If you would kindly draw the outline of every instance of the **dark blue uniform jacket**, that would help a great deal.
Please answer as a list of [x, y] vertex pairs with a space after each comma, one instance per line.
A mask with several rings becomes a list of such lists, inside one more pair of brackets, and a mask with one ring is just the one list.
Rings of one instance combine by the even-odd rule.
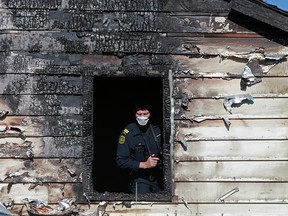
[[145, 170], [139, 170], [139, 163], [146, 161], [149, 156], [153, 154], [161, 159], [161, 132], [159, 127], [151, 124], [145, 133], [141, 132], [136, 122], [129, 124], [122, 132], [120, 136], [118, 141], [117, 152], [117, 156], [116, 160], [117, 164], [120, 168], [129, 169], [133, 173], [145, 172]]

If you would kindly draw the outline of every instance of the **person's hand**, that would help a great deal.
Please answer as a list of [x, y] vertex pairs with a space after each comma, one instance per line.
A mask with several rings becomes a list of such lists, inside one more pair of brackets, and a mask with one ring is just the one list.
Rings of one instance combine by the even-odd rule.
[[152, 155], [144, 162], [140, 162], [140, 168], [144, 169], [148, 169], [156, 167], [159, 160], [159, 158], [153, 155]]

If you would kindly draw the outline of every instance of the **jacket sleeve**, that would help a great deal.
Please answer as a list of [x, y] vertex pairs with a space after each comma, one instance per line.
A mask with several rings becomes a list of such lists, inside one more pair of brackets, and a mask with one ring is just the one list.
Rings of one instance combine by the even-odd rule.
[[117, 147], [117, 151], [116, 162], [119, 167], [124, 169], [128, 169], [136, 171], [139, 169], [139, 164], [140, 162], [135, 160], [135, 158], [133, 158], [130, 146], [129, 137], [130, 136], [125, 133], [125, 128], [119, 137]]

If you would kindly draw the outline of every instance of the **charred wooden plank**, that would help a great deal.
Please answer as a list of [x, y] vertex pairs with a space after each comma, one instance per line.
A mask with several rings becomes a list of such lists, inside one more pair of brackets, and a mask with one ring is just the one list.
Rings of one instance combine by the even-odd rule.
[[[20, 74], [24, 77], [29, 75], [33, 77], [33, 75], [39, 75], [64, 75], [62, 76], [68, 75], [72, 77], [74, 74], [75, 79], [85, 72], [90, 71], [96, 74], [100, 74], [105, 69], [106, 71], [108, 67], [110, 71], [117, 70], [121, 66], [123, 59], [116, 56], [110, 56], [98, 54], [87, 54], [75, 53], [72, 58], [71, 55], [66, 53], [44, 53], [40, 55], [37, 53], [33, 53], [18, 51], [20, 52], [0, 52], [0, 65], [2, 69], [0, 72], [0, 74]], [[138, 60], [138, 64], [145, 64], [149, 66], [147, 63], [150, 56], [145, 56], [133, 55]], [[76, 61], [78, 65], [74, 65]], [[130, 58], [134, 57], [131, 54]]]
[[48, 2], [45, 0], [36, 0], [28, 1], [14, 0], [10, 1], [8, 0], [4, 0], [3, 3], [4, 4], [6, 8], [35, 8], [33, 9], [42, 8], [57, 9], [59, 5], [59, 1], [55, 0], [48, 1]]
[[3, 94], [44, 94], [73, 94], [78, 95], [82, 93], [82, 88], [81, 77], [77, 76], [64, 76], [58, 77], [60, 76], [38, 75], [33, 75], [25, 74], [27, 75], [15, 74], [0, 74], [0, 81], [4, 84], [0, 86], [0, 93]]
[[29, 160], [13, 159], [0, 159], [0, 166], [1, 164], [0, 173], [0, 177], [1, 181], [6, 182], [20, 182], [24, 183], [35, 182], [35, 183], [40, 182], [79, 182], [81, 177], [80, 176], [82, 171], [81, 166], [81, 159], [33, 159], [33, 161]]
[[7, 110], [9, 113], [9, 115], [64, 115], [62, 116], [69, 115], [73, 115], [82, 114], [82, 97], [78, 95], [72, 95], [74, 96], [66, 95], [67, 96], [61, 95], [0, 95], [0, 110]]
[[[24, 158], [28, 159], [41, 158], [82, 158], [82, 138], [76, 137], [44, 137], [34, 138], [30, 137], [25, 139], [21, 138], [0, 138], [0, 158]], [[28, 154], [33, 153], [32, 157]]]
[[287, 49], [280, 44], [266, 38], [258, 38], [236, 37], [228, 37], [223, 41], [223, 37], [211, 38], [207, 35], [204, 38], [202, 34], [195, 38], [195, 35], [190, 36], [174, 35], [154, 33], [129, 33], [123, 32], [117, 33], [95, 32], [82, 32], [78, 34], [74, 32], [61, 32], [63, 33], [53, 32], [24, 31], [17, 34], [6, 33], [0, 34], [0, 41], [2, 44], [0, 50], [4, 51], [8, 48], [13, 51], [28, 51], [32, 52], [47, 51], [59, 52], [80, 53], [100, 53], [98, 52], [112, 53], [116, 52], [123, 53], [164, 53], [193, 55], [200, 56], [204, 55], [215, 56], [226, 53], [249, 53], [264, 47], [267, 53], [276, 54], [282, 53], [287, 54]]
[[181, 0], [179, 1], [175, 0], [171, 0], [169, 1], [163, 5], [163, 11], [180, 12], [201, 12], [205, 13], [209, 12], [213, 12], [217, 13], [222, 12], [228, 12], [230, 11], [230, 7], [228, 3], [224, 1], [219, 0], [215, 0], [207, 1], [204, 2], [200, 0], [191, 1], [187, 0]]
[[65, 2], [61, 4], [57, 1], [52, 1], [48, 3], [44, 0], [38, 1], [24, 1], [16, 0], [10, 1], [6, 0], [2, 3], [6, 6], [3, 8], [16, 9], [44, 9], [57, 10], [70, 9], [88, 10], [99, 11], [170, 11], [191, 11], [210, 12], [230, 12], [230, 6], [227, 2], [219, 0], [215, 0], [203, 3], [202, 0], [196, 0], [192, 2], [187, 0], [182, 0], [179, 2], [172, 0], [168, 2], [164, 1], [152, 0], [153, 1], [145, 0], [138, 2], [127, 0], [119, 1], [115, 0], [111, 1], [107, 0], [100, 1], [102, 2], [91, 0], [87, 1], [83, 0], [74, 0]]
[[235, 32], [239, 33], [244, 32], [246, 33], [250, 31], [228, 20], [228, 13], [220, 15], [210, 15], [204, 16], [203, 13], [199, 15], [192, 13], [188, 14], [176, 13], [171, 14], [166, 12], [136, 11], [99, 12], [91, 10], [64, 10], [32, 9], [16, 9], [0, 9], [2, 15], [1, 17], [0, 30], [21, 30], [23, 29], [38, 30], [67, 29], [77, 31], [105, 31], [108, 27], [111, 31], [148, 32], [204, 32], [208, 33], [217, 32], [221, 33], [230, 32]]
[[[25, 141], [19, 137], [17, 141], [15, 139], [12, 141], [13, 138], [9, 138], [7, 139], [1, 139], [0, 142], [0, 158], [14, 157], [17, 158], [25, 158], [29, 159], [31, 155], [31, 159], [34, 156], [30, 154], [33, 154], [32, 143], [31, 141]], [[20, 139], [20, 144], [19, 142]]]
[[127, 12], [122, 11], [114, 12], [99, 12], [91, 10], [64, 10], [66, 11], [61, 10], [33, 9], [0, 9], [3, 14], [3, 21], [2, 26], [0, 23], [0, 29], [17, 30], [27, 29], [33, 30], [37, 29], [40, 30], [67, 29], [77, 31], [106, 31], [108, 27], [112, 31], [128, 31], [133, 32], [137, 31], [156, 32], [160, 29], [159, 19], [160, 13], [147, 11], [143, 12], [139, 11]]
[[63, 137], [72, 136], [70, 137], [77, 136], [82, 136], [82, 116], [73, 116], [15, 116], [9, 116], [2, 120], [0, 123], [1, 126], [6, 126], [7, 130], [0, 132], [0, 137], [9, 137], [14, 136], [18, 137], [33, 136], [65, 136]]
[[283, 25], [283, 22], [288, 22], [287, 13], [287, 12], [280, 10], [278, 10], [274, 7], [273, 9], [270, 5], [270, 9], [268, 5], [269, 4], [262, 3], [262, 1], [259, 1], [255, 2], [250, 0], [232, 0], [231, 3], [231, 7], [232, 9], [251, 17], [260, 21], [276, 27], [285, 31], [288, 32], [288, 29], [286, 25]]
[[65, 8], [73, 9], [88, 10], [112, 11], [159, 11], [161, 8], [161, 1], [155, 0], [144, 0], [140, 2], [138, 1], [127, 0], [119, 1], [115, 0], [111, 1], [107, 0], [100, 1], [102, 2], [91, 0], [87, 1], [83, 0], [72, 0], [67, 4], [66, 3]]
[[171, 17], [163, 15], [159, 19], [163, 19], [162, 24], [160, 28], [165, 32], [170, 33], [176, 32], [191, 33], [223, 33], [221, 34], [228, 33], [240, 33], [245, 31], [247, 33], [247, 29], [241, 29], [241, 26], [239, 26], [233, 22], [230, 21], [227, 17], [228, 13], [226, 16], [224, 15], [221, 16], [219, 15], [206, 16], [202, 14], [201, 15], [193, 14], [194, 13], [188, 14], [174, 13], [170, 15]]
[[33, 52], [46, 51], [77, 53], [90, 53], [97, 52], [95, 53], [103, 52], [107, 53], [111, 52], [132, 53], [138, 52], [139, 53], [159, 53], [159, 44], [158, 40], [159, 34], [154, 33], [112, 33], [98, 33], [84, 32], [77, 34], [74, 32], [50, 32], [52, 33], [44, 32], [32, 31], [30, 32], [20, 32], [17, 34], [0, 34], [0, 41], [2, 44], [0, 50], [4, 51], [8, 46], [10, 50], [15, 51], [20, 50]]

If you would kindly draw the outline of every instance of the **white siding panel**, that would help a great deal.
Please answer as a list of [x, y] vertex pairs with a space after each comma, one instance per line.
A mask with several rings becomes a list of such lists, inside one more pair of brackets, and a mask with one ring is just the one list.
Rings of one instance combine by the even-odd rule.
[[249, 139], [253, 140], [264, 139], [288, 139], [288, 119], [256, 119], [250, 120], [246, 119], [240, 120], [233, 120], [232, 118], [230, 127], [228, 128], [225, 127], [224, 121], [220, 120], [210, 120], [204, 121], [200, 123], [180, 122], [176, 122], [176, 128], [179, 128], [176, 134], [176, 141], [181, 137], [187, 140], [224, 140]]
[[187, 149], [184, 149], [180, 143], [176, 143], [174, 149], [174, 159], [180, 161], [189, 161], [198, 160], [202, 161], [211, 160], [288, 160], [288, 140], [279, 140], [247, 141], [228, 141], [196, 141], [187, 143]]
[[175, 193], [178, 197], [182, 197], [188, 202], [194, 202], [205, 203], [209, 202], [214, 203], [221, 203], [220, 198], [225, 197], [223, 196], [237, 187], [239, 191], [232, 194], [225, 199], [224, 200], [225, 203], [287, 203], [288, 201], [287, 192], [288, 194], [288, 183], [264, 183], [242, 182], [231, 182], [227, 183], [219, 182], [176, 182], [175, 187]]
[[175, 170], [175, 181], [288, 181], [288, 172], [285, 171], [288, 170], [288, 161], [228, 161], [211, 161], [199, 162], [179, 162], [174, 164]]
[[174, 92], [176, 95], [182, 92], [186, 92], [189, 96], [193, 98], [208, 97], [222, 97], [241, 94], [250, 94], [256, 97], [273, 97], [277, 96], [286, 97], [288, 96], [287, 87], [288, 77], [263, 77], [261, 82], [257, 84], [250, 87], [247, 87], [246, 91], [242, 91], [240, 87], [240, 78], [234, 79], [210, 79], [206, 78], [200, 79], [183, 78], [181, 79], [176, 77], [175, 81], [178, 85], [174, 88]]
[[[195, 116], [207, 115], [216, 116], [225, 116], [229, 118], [288, 118], [288, 110], [285, 108], [288, 104], [288, 98], [254, 98], [254, 99], [252, 104], [244, 103], [236, 107], [232, 107], [231, 115], [224, 107], [224, 99], [192, 99], [188, 105], [187, 112], [184, 114], [186, 118], [192, 118]], [[177, 100], [176, 103], [180, 103]]]

